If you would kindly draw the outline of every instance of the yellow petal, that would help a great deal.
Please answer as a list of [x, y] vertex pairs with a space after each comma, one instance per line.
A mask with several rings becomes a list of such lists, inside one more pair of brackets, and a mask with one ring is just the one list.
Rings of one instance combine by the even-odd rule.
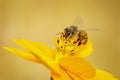
[[53, 60], [45, 56], [41, 55], [42, 54], [39, 50], [39, 52], [33, 48], [29, 46], [30, 51], [33, 51], [30, 53], [28, 53], [18, 49], [12, 48], [3, 47], [5, 48], [5, 49], [21, 57], [28, 60], [37, 62], [41, 63], [48, 68], [48, 69], [57, 74], [59, 73], [58, 67], [59, 67]]
[[73, 80], [73, 78], [65, 71], [67, 70], [64, 70], [61, 66], [59, 69], [59, 74], [55, 74], [54, 72], [51, 73], [53, 80]]
[[77, 50], [79, 50], [74, 53], [75, 56], [79, 56], [83, 58], [86, 58], [87, 57], [92, 53], [93, 49], [92, 42], [88, 39], [87, 43], [85, 45], [81, 45]]
[[97, 69], [96, 71], [96, 75], [94, 79], [91, 80], [119, 80], [116, 78], [111, 74], [107, 72], [100, 70]]
[[85, 59], [78, 57], [71, 57], [73, 56], [69, 57], [71, 56], [63, 58], [60, 60], [60, 65], [67, 71], [73, 74], [74, 75], [76, 75], [80, 77], [78, 78], [86, 79], [90, 79], [94, 77], [95, 75], [95, 70], [89, 62], [85, 61]]
[[5, 49], [13, 53], [18, 56], [30, 61], [39, 62], [40, 64], [40, 61], [39, 61], [31, 54], [27, 52], [26, 52], [13, 48], [4, 47], [4, 49]]
[[[15, 42], [28, 50], [29, 50], [29, 51], [32, 55], [33, 56], [38, 60], [36, 61], [39, 61], [40, 62], [50, 70], [54, 72], [59, 73], [58, 69], [57, 71], [58, 65], [57, 64], [54, 60], [52, 52], [54, 52], [52, 50], [40, 43], [37, 43], [39, 44], [30, 41], [24, 40], [14, 40]], [[7, 49], [10, 51], [20, 56], [20, 57], [24, 57], [24, 58], [29, 59], [29, 55], [28, 58], [26, 54], [26, 58], [25, 55], [23, 55], [22, 51], [17, 49]]]
[[15, 42], [21, 46], [29, 50], [29, 46], [31, 46], [40, 51], [41, 53], [42, 51], [42, 54], [40, 54], [50, 58], [54, 58], [54, 51], [48, 47], [44, 45], [45, 44], [38, 42], [40, 43], [37, 43], [30, 41], [22, 39], [23, 40], [14, 40], [14, 42]]
[[68, 76], [69, 74], [72, 78], [72, 80], [83, 80], [83, 79], [79, 77], [79, 76], [68, 71], [67, 70]]

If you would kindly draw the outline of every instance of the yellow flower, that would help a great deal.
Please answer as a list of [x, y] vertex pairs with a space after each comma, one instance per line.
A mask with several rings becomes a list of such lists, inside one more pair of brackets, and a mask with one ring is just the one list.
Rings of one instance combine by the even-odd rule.
[[15, 48], [11, 48], [5, 47], [4, 48], [9, 51], [27, 60], [35, 62], [42, 64], [46, 67], [51, 71], [51, 75], [53, 79], [54, 80], [118, 80], [115, 78], [109, 73], [99, 70], [95, 70], [95, 68], [93, 68], [91, 63], [85, 60], [85, 58], [91, 54], [93, 47], [92, 49], [92, 44], [90, 40], [89, 40], [85, 31], [81, 30], [76, 30], [78, 29], [74, 26], [73, 26], [69, 28], [65, 28], [64, 32], [60, 33], [56, 39], [55, 40], [55, 44], [56, 48], [54, 49], [52, 49], [43, 44], [44, 43], [38, 42], [34, 42], [23, 39], [21, 40], [14, 40], [14, 42], [26, 49], [28, 50], [26, 51], [20, 50]]

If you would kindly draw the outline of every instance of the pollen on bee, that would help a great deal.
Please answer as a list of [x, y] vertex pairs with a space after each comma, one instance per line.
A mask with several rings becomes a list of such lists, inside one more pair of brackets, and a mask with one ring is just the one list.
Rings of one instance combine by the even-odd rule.
[[87, 43], [87, 39], [83, 39], [81, 42], [82, 44], [86, 44]]

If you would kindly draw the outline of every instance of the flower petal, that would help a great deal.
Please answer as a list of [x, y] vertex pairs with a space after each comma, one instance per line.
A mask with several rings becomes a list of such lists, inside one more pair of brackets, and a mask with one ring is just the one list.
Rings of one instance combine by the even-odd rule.
[[[53, 60], [45, 56], [41, 55], [42, 53], [39, 52], [38, 54], [37, 51], [33, 51], [30, 49], [35, 49], [33, 48], [28, 48], [33, 52], [28, 53], [18, 49], [12, 48], [3, 47], [5, 48], [5, 49], [23, 58], [27, 60], [34, 61], [40, 63], [41, 63], [48, 68], [48, 69], [57, 74], [59, 73], [58, 66]], [[30, 47], [30, 46], [29, 45], [29, 47]]]
[[31, 54], [27, 52], [26, 52], [13, 48], [4, 47], [4, 49], [5, 49], [21, 57], [25, 59], [30, 61], [39, 62], [40, 64], [40, 61], [39, 61]]
[[96, 75], [94, 79], [92, 80], [119, 80], [116, 78], [111, 74], [107, 72], [100, 70], [97, 69], [96, 71]]
[[95, 70], [89, 62], [85, 61], [85, 59], [78, 57], [72, 57], [68, 56], [70, 57], [66, 57], [60, 60], [60, 65], [67, 71], [73, 74], [74, 75], [80, 76], [78, 77], [81, 79], [90, 79], [94, 77], [95, 75]]
[[75, 56], [79, 56], [83, 58], [86, 58], [87, 57], [92, 53], [93, 49], [92, 43], [91, 40], [88, 39], [87, 43], [85, 45], [81, 45], [77, 50], [79, 50], [74, 53]]
[[14, 42], [15, 42], [21, 46], [29, 50], [29, 46], [31, 46], [35, 48], [33, 49], [37, 48], [36, 49], [42, 52], [42, 54], [40, 54], [50, 58], [54, 58], [54, 51], [48, 47], [44, 45], [45, 44], [38, 42], [40, 43], [37, 43], [23, 39], [21, 40], [14, 40]]
[[73, 80], [73, 78], [65, 71], [67, 70], [64, 70], [61, 66], [59, 69], [59, 74], [57, 74], [53, 72], [51, 73], [52, 75], [53, 80]]
[[[29, 41], [25, 40], [14, 40], [15, 42], [28, 50], [30, 51], [28, 52], [32, 55], [31, 56], [34, 56], [36, 60], [40, 62], [50, 70], [53, 72], [58, 73], [59, 73], [58, 68], [59, 66], [58, 65], [54, 60], [52, 52], [54, 52], [52, 50], [45, 46], [43, 48], [43, 44], [39, 43], [39, 44]], [[29, 59], [30, 58], [31, 58], [30, 55], [25, 55], [23, 54], [26, 53], [21, 50], [12, 48], [6, 48], [7, 50], [15, 54], [19, 55], [19, 56], [27, 59], [28, 61]]]

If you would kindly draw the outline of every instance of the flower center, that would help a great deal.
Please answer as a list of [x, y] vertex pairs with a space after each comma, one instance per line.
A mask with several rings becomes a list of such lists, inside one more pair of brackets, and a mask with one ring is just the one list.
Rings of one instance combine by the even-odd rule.
[[82, 45], [85, 45], [87, 42], [88, 38], [87, 33], [83, 30], [78, 30], [78, 27], [74, 26], [70, 26], [69, 28], [65, 28], [64, 31], [57, 35], [59, 36], [55, 39], [55, 43], [57, 52], [61, 52], [63, 54], [67, 54], [71, 55], [72, 54], [76, 51], [80, 49], [78, 48]]

